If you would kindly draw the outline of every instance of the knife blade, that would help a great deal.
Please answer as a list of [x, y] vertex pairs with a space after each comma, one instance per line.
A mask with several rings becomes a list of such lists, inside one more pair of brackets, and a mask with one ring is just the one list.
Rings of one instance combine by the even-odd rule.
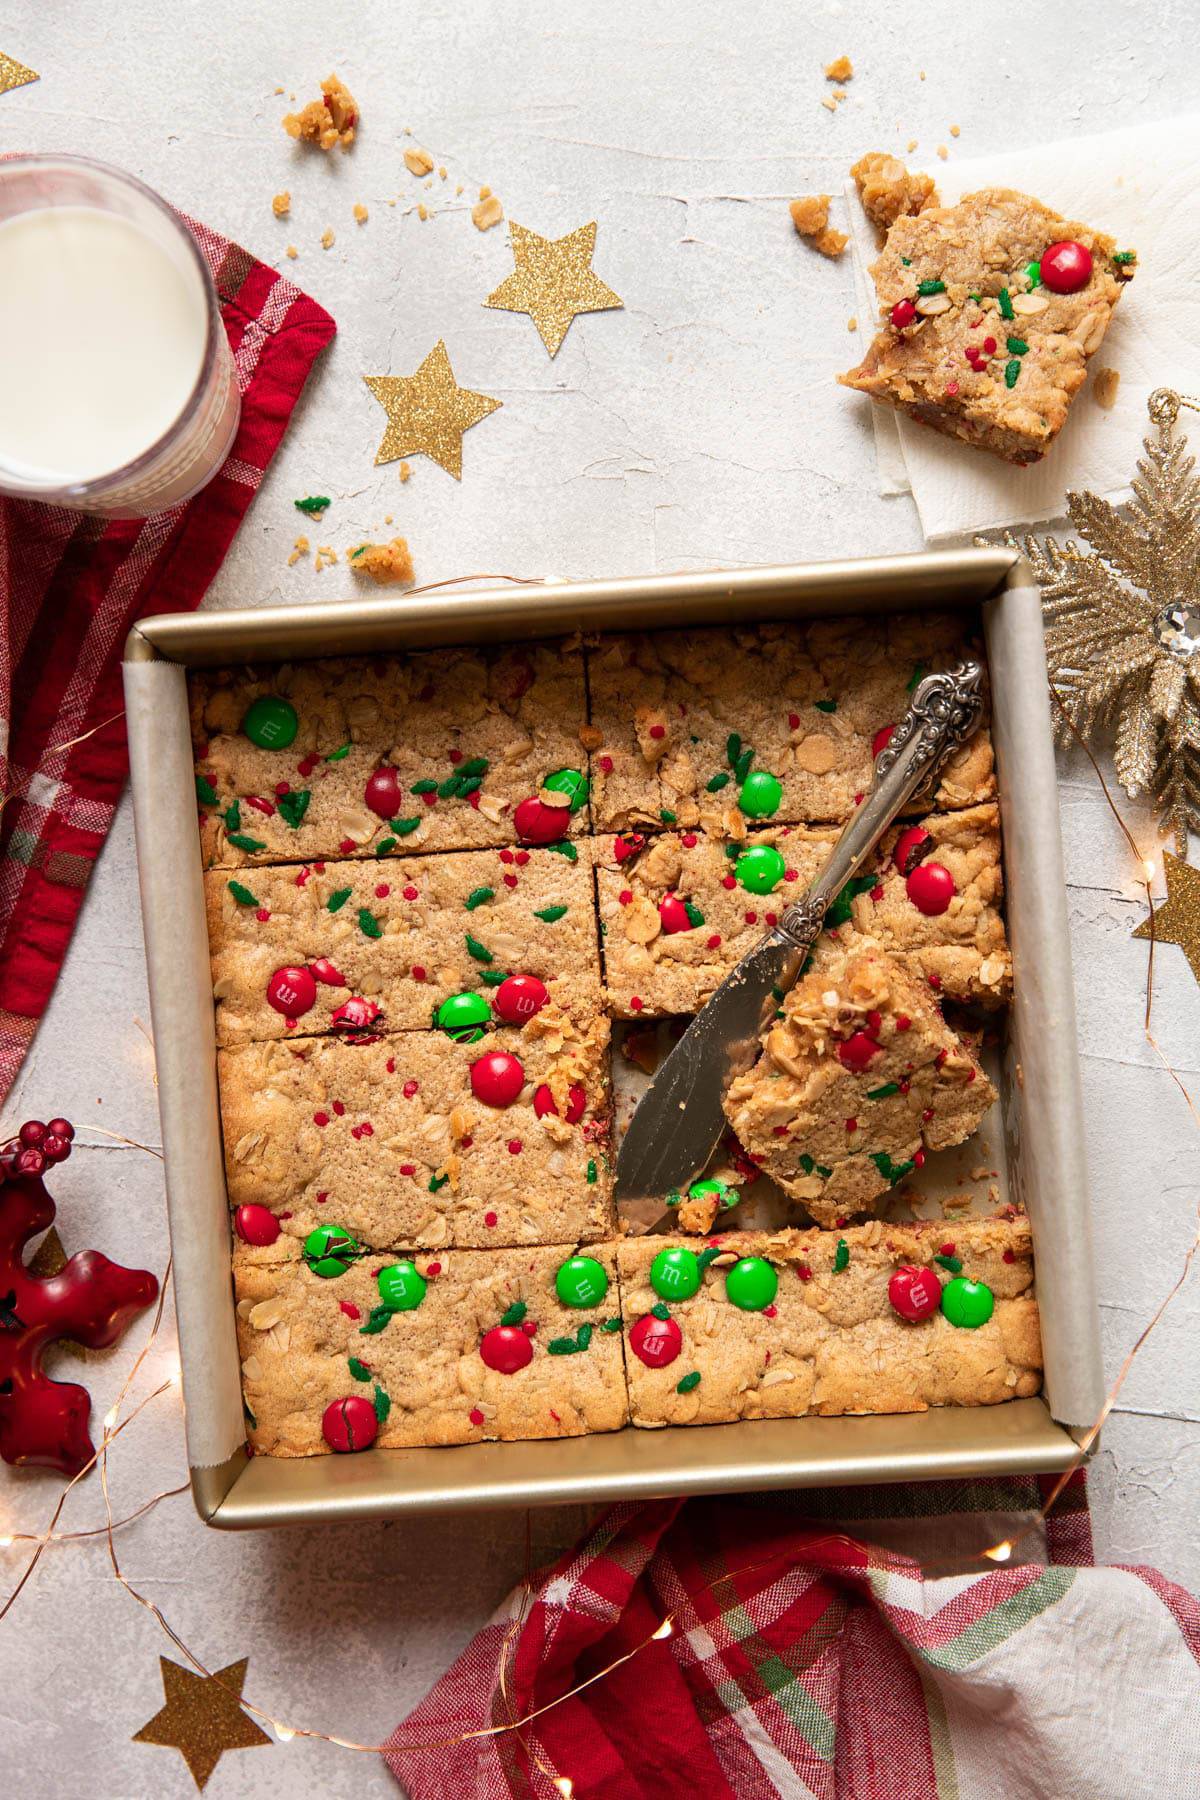
[[942, 765], [978, 728], [983, 706], [981, 664], [969, 658], [951, 670], [928, 675], [916, 687], [907, 713], [877, 757], [871, 789], [843, 831], [809, 889], [722, 981], [667, 1057], [635, 1111], [618, 1153], [615, 1188], [617, 1203], [658, 1197], [686, 1187], [706, 1166], [726, 1124], [721, 1102], [731, 1079], [751, 1064], [762, 1034], [800, 973], [832, 902], [866, 861], [897, 814], [920, 790], [931, 788]]

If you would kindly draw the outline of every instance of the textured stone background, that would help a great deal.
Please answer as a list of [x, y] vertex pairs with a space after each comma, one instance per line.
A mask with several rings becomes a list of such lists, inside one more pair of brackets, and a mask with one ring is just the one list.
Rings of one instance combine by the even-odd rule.
[[[295, 277], [331, 309], [341, 327], [210, 597], [219, 606], [346, 597], [348, 572], [285, 566], [298, 525], [292, 497], [315, 490], [339, 498], [319, 536], [342, 548], [393, 513], [425, 581], [478, 570], [581, 575], [831, 557], [920, 547], [909, 501], [878, 497], [866, 409], [829, 379], [857, 350], [849, 269], [822, 262], [793, 239], [785, 199], [840, 183], [848, 162], [867, 148], [948, 143], [953, 157], [1187, 111], [1198, 85], [1193, 8], [1176, 0], [1136, 9], [1102, 0], [1090, 8], [1017, 0], [997, 16], [931, 0], [918, 7], [655, 4], [316, 4], [311, 0], [164, 6], [147, 0], [12, 0], [0, 47], [42, 72], [40, 84], [0, 98], [0, 149], [87, 151], [130, 167], [172, 199], [272, 260], [296, 242]], [[522, 1570], [522, 1518], [499, 1514], [340, 1530], [227, 1536], [203, 1530], [182, 1496], [123, 1535], [125, 1565], [213, 1666], [251, 1655], [249, 1691], [284, 1715], [369, 1740], [386, 1731], [458, 1651]], [[1197, 1198], [1196, 1127], [1140, 1033], [1144, 947], [1127, 941], [1139, 913], [1125, 852], [1085, 762], [1065, 759], [1061, 781], [1106, 1347], [1112, 1369], [1180, 1264]], [[4, 1757], [25, 1795], [184, 1796], [194, 1791], [178, 1756], [128, 1741], [160, 1704], [158, 1627], [115, 1587], [99, 1545], [50, 1553], [5, 1628]], [[153, 1144], [157, 1133], [130, 819], [124, 808], [98, 869], [65, 974], [3, 1122], [61, 1112]], [[1200, 1306], [1194, 1281], [1134, 1370], [1095, 1462], [1091, 1488], [1102, 1557], [1146, 1562], [1199, 1587]], [[551, 364], [528, 321], [479, 306], [510, 265], [504, 229], [477, 234], [466, 209], [486, 181], [518, 220], [551, 236], [598, 217], [597, 271], [626, 298], [626, 311], [579, 320]], [[420, 461], [408, 486], [372, 462], [383, 419], [358, 377], [409, 370], [444, 335], [459, 378], [505, 403], [466, 439], [463, 484]], [[95, 1243], [120, 1260], [162, 1269], [167, 1252], [159, 1163], [142, 1152], [99, 1146], [80, 1150], [56, 1180], [68, 1250]], [[317, 1744], [227, 1756], [208, 1785], [212, 1798], [394, 1793], [382, 1767]], [[279, 132], [278, 82], [304, 100], [333, 66], [361, 99], [367, 126], [350, 157], [303, 154]], [[184, 1477], [178, 1405], [160, 1400], [112, 1458], [117, 1511]], [[1200, 998], [1178, 950], [1162, 951], [1155, 1030], [1185, 1075], [1200, 1066]], [[0, 1530], [44, 1520], [55, 1481], [0, 1470]], [[820, 108], [822, 64], [847, 49], [860, 72], [836, 117]], [[400, 162], [404, 144], [426, 144], [451, 173], [426, 196]], [[128, 1358], [95, 1356], [87, 1375], [102, 1415]], [[570, 1540], [577, 1518], [544, 1512], [533, 1520], [537, 1551]], [[95, 1484], [82, 1484], [67, 1521], [82, 1528], [102, 1516]], [[274, 221], [269, 197], [287, 186], [293, 218]], [[372, 209], [362, 229], [350, 217], [357, 199]]]

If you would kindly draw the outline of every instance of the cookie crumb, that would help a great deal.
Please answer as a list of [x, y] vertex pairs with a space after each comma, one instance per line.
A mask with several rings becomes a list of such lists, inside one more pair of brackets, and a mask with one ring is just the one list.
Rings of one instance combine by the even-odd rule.
[[275, 217], [280, 218], [286, 217], [290, 210], [290, 192], [285, 190], [278, 193], [272, 199], [272, 210]]
[[319, 572], [326, 567], [336, 564], [338, 560], [337, 554], [330, 545], [317, 546], [315, 558], [315, 569]]
[[959, 125], [955, 124], [951, 124], [949, 128], [950, 135], [955, 138], [959, 137], [961, 129]]
[[423, 148], [411, 148], [403, 151], [403, 159], [409, 171], [415, 176], [422, 177], [430, 173], [434, 167], [434, 160], [428, 151]]
[[444, 165], [440, 165], [438, 169], [439, 178], [443, 181], [447, 179], [448, 171]]
[[1093, 381], [1093, 392], [1096, 403], [1106, 410], [1111, 410], [1115, 403], [1120, 379], [1120, 371], [1111, 367], [1103, 367], [1097, 371]]
[[399, 465], [399, 478], [402, 483], [406, 483], [409, 479], [411, 475], [411, 465], [406, 461], [401, 461]]
[[858, 321], [857, 316], [852, 315], [847, 322], [847, 329], [852, 332], [856, 331], [858, 327]]
[[426, 221], [431, 215], [424, 203], [419, 203], [417, 207], [418, 216], [422, 221]]
[[936, 148], [936, 154], [943, 160], [947, 159], [948, 155], [948, 147], [944, 144], [939, 144]]
[[918, 147], [918, 139], [912, 139], [908, 141], [907, 148], [907, 153], [913, 153]]
[[501, 221], [504, 217], [502, 205], [497, 197], [489, 192], [486, 198], [481, 198], [472, 209], [471, 216], [473, 222], [478, 230], [485, 231]]
[[829, 194], [798, 198], [790, 203], [789, 209], [794, 227], [798, 234], [812, 242], [814, 248], [831, 259], [841, 255], [848, 241], [847, 235], [828, 226]]
[[359, 119], [358, 106], [353, 96], [334, 72], [322, 81], [322, 98], [310, 102], [297, 114], [287, 114], [282, 121], [285, 131], [294, 139], [315, 144], [328, 153], [336, 144], [346, 151], [354, 141]]
[[919, 78], [922, 82], [926, 80], [926, 72], [922, 69], [919, 73]]
[[335, 241], [335, 234], [332, 228], [326, 228], [320, 240], [322, 247], [327, 250], [332, 247]]
[[847, 81], [853, 77], [854, 71], [850, 57], [843, 53], [825, 67], [824, 71], [826, 79], [842, 82]]
[[287, 559], [288, 565], [292, 566], [303, 556], [308, 554], [310, 546], [309, 538], [302, 535], [295, 540], [293, 549]]
[[411, 557], [406, 540], [402, 537], [396, 537], [388, 543], [378, 544], [364, 543], [350, 551], [348, 559], [354, 572], [365, 575], [381, 586], [412, 581], [414, 573]]
[[456, 197], [461, 196], [464, 191], [464, 188], [462, 184], [457, 184], [455, 191]]
[[355, 221], [360, 224], [367, 222], [369, 215], [368, 209], [363, 203], [355, 203], [352, 210]]
[[847, 91], [843, 88], [835, 88], [832, 92], [832, 98], [839, 103], [845, 101], [848, 97]]
[[296, 259], [299, 253], [297, 247], [293, 244], [289, 244], [286, 248], [286, 255], [291, 259]]
[[936, 188], [932, 178], [923, 174], [910, 174], [901, 161], [883, 152], [873, 152], [863, 156], [851, 168], [866, 215], [881, 233], [886, 233], [901, 215], [917, 215], [928, 206], [937, 204]]
[[831, 96], [824, 96], [819, 104], [831, 112], [836, 112], [837, 108], [837, 103]]

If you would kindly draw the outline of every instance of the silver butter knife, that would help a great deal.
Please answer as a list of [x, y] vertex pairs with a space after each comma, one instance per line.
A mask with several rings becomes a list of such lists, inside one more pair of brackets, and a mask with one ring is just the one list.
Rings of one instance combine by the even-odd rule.
[[726, 1125], [721, 1100], [733, 1076], [751, 1065], [763, 1031], [801, 968], [820, 932], [829, 906], [874, 850], [883, 833], [918, 790], [931, 786], [948, 757], [968, 740], [979, 725], [983, 705], [981, 664], [968, 658], [949, 671], [926, 675], [915, 689], [909, 709], [876, 759], [871, 789], [840, 836], [812, 885], [721, 983], [667, 1057], [635, 1111], [618, 1153], [615, 1189], [617, 1202], [664, 1198], [669, 1191], [686, 1187], [706, 1166]]

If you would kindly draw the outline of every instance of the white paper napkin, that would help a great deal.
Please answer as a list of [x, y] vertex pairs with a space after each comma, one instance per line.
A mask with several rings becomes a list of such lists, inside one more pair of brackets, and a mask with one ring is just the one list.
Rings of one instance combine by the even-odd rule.
[[[1130, 483], [1149, 423], [1145, 404], [1152, 389], [1165, 385], [1190, 395], [1200, 391], [1200, 215], [1194, 198], [1200, 185], [1200, 117], [1190, 117], [1042, 147], [997, 154], [959, 164], [911, 162], [935, 175], [944, 204], [984, 186], [1004, 186], [1028, 192], [1069, 218], [1080, 220], [1138, 251], [1138, 274], [1125, 290], [1091, 370], [1110, 365], [1121, 372], [1116, 404], [1107, 412], [1095, 402], [1090, 379], [1079, 391], [1063, 429], [1042, 463], [1020, 470], [873, 403], [881, 490], [890, 494], [911, 488], [925, 536], [930, 542], [1064, 515], [1067, 489], [1089, 488], [1117, 503], [1129, 499]], [[867, 266], [878, 255], [873, 230], [864, 218], [852, 180], [846, 187], [860, 323], [868, 331], [879, 312]]]

